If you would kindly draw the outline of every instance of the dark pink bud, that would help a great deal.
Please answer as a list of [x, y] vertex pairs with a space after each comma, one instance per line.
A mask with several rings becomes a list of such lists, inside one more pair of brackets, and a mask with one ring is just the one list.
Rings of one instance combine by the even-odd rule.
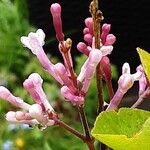
[[50, 10], [51, 13], [53, 18], [53, 22], [56, 34], [56, 37], [59, 42], [62, 41], [64, 41], [64, 35], [62, 30], [62, 26], [61, 13], [61, 8], [60, 4], [56, 3], [55, 3], [51, 5]]
[[84, 28], [83, 33], [84, 34], [88, 34], [89, 33], [89, 29], [88, 28]]
[[93, 21], [92, 17], [89, 17], [85, 19], [85, 25], [88, 27], [89, 31], [90, 34], [93, 35]]
[[89, 49], [88, 49], [86, 44], [82, 42], [79, 42], [77, 46], [77, 49], [81, 52], [88, 56], [90, 52]]
[[108, 34], [106, 38], [105, 44], [103, 45], [113, 45], [115, 43], [116, 39], [116, 37], [112, 34]]
[[109, 24], [103, 24], [102, 28], [102, 32], [101, 36], [102, 44], [104, 45], [105, 44], [107, 35], [108, 35], [111, 28], [111, 25]]
[[103, 32], [108, 33], [110, 32], [111, 26], [110, 24], [105, 24], [107, 23], [103, 24], [102, 29]]
[[89, 45], [93, 44], [92, 43], [92, 35], [90, 34], [86, 34], [84, 35], [84, 39], [88, 44]]

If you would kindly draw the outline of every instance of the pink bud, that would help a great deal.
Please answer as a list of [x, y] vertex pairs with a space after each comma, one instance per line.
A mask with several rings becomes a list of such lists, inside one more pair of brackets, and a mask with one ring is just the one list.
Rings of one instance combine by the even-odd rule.
[[88, 50], [90, 49], [88, 49], [86, 44], [82, 42], [79, 42], [77, 46], [77, 49], [81, 52], [88, 56], [90, 51]]
[[102, 32], [101, 37], [103, 46], [105, 44], [107, 35], [108, 35], [111, 28], [111, 25], [109, 24], [103, 24], [102, 28]]
[[16, 120], [16, 116], [15, 118], [16, 113], [12, 111], [9, 111], [6, 115], [6, 120], [11, 122], [15, 122]]
[[38, 73], [33, 73], [28, 77], [29, 78], [25, 80], [23, 84], [24, 87], [29, 90], [35, 88], [37, 86], [41, 86], [43, 82], [43, 80]]
[[93, 35], [93, 21], [92, 17], [89, 17], [85, 19], [85, 25], [88, 27], [89, 31], [90, 34]]
[[135, 81], [139, 80], [142, 74], [140, 71], [135, 72], [137, 73], [131, 74], [130, 71], [130, 67], [128, 63], [124, 63], [123, 67], [122, 68], [122, 74], [119, 79], [118, 82], [118, 86], [120, 87], [118, 87], [122, 93], [126, 93], [133, 85]]
[[92, 35], [90, 34], [86, 34], [84, 35], [84, 39], [88, 44], [89, 45], [93, 44], [92, 43]]
[[104, 45], [113, 45], [115, 43], [116, 39], [116, 37], [112, 34], [108, 34], [106, 37], [106, 41]]
[[17, 111], [15, 115], [15, 116], [18, 121], [23, 120], [31, 120], [32, 118], [29, 113], [20, 111]]
[[84, 28], [83, 33], [84, 34], [88, 34], [89, 33], [89, 29], [88, 28]]
[[102, 31], [108, 34], [110, 32], [111, 26], [110, 24], [105, 23], [104, 25], [103, 23], [102, 30]]
[[20, 117], [19, 120], [17, 120], [16, 115], [19, 115], [17, 113], [19, 112], [9, 111], [6, 115], [6, 120], [12, 123], [21, 123], [33, 125], [39, 124], [39, 122], [35, 119], [28, 119], [26, 120], [23, 116], [22, 120]]
[[28, 79], [25, 80], [23, 84], [25, 89], [28, 91], [37, 104], [42, 105], [43, 105], [46, 110], [48, 110], [52, 111], [53, 109], [48, 100], [47, 97], [44, 92], [42, 88], [42, 83], [43, 81], [39, 74], [35, 73], [31, 74], [28, 78]]
[[9, 90], [2, 86], [0, 86], [0, 98], [6, 100], [12, 104], [13, 105], [17, 107], [24, 108], [22, 109], [28, 110], [30, 106], [30, 105], [24, 102], [21, 98], [13, 96], [10, 92]]
[[89, 57], [83, 65], [81, 69], [81, 71], [77, 79], [77, 80], [81, 82], [85, 79], [86, 79], [90, 80], [92, 77], [95, 71], [96, 67], [100, 61], [102, 57], [102, 53], [101, 51], [97, 49], [94, 49], [90, 52]]
[[59, 42], [64, 41], [64, 35], [62, 30], [62, 26], [61, 13], [61, 8], [60, 4], [56, 3], [55, 3], [51, 5], [50, 10], [53, 18], [53, 22], [56, 33], [56, 37]]
[[119, 78], [118, 82], [118, 86], [120, 87], [118, 87], [122, 93], [126, 93], [133, 85], [134, 81], [131, 75], [129, 74], [124, 74]]
[[70, 89], [66, 86], [63, 86], [61, 89], [61, 93], [66, 99], [70, 101], [75, 105], [82, 105], [84, 102], [84, 98], [80, 96], [77, 96], [72, 93], [71, 93]]
[[69, 78], [68, 73], [65, 67], [62, 63], [57, 63], [55, 66], [55, 68], [58, 74], [63, 81], [65, 86], [66, 85], [73, 93], [74, 93], [78, 92], [77, 91], [73, 84], [72, 80]]
[[41, 124], [44, 119], [42, 108], [39, 104], [34, 104], [30, 107], [29, 112], [30, 116], [35, 119], [39, 122], [40, 122]]

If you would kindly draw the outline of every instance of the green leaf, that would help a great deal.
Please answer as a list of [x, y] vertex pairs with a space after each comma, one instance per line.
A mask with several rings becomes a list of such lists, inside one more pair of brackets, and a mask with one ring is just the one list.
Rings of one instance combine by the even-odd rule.
[[93, 129], [92, 130], [92, 135], [98, 140], [115, 150], [149, 150], [150, 148], [150, 112], [138, 109], [135, 109], [123, 108], [119, 110], [119, 112], [112, 111], [108, 112], [102, 112], [97, 118]]
[[143, 66], [148, 79], [149, 81], [150, 79], [150, 62], [149, 64], [150, 60], [150, 54], [144, 50], [139, 48], [137, 48], [137, 50], [141, 60], [141, 62]]

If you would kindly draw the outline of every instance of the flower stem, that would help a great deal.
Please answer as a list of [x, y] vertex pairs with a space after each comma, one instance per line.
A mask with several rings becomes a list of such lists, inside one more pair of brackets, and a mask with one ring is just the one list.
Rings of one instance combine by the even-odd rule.
[[104, 105], [103, 107], [104, 103], [103, 97], [102, 86], [102, 78], [99, 67], [100, 64], [98, 64], [96, 71], [96, 81], [97, 85], [98, 97], [98, 111], [97, 109], [98, 113], [98, 114], [103, 111], [104, 107], [103, 109]]
[[[90, 7], [90, 11], [93, 19], [94, 24], [94, 28], [93, 31], [94, 29], [95, 44], [95, 48], [100, 49], [100, 33], [101, 35], [100, 30], [101, 27], [100, 22], [101, 22], [103, 18], [102, 13], [98, 8], [98, 0], [93, 0], [91, 3]], [[100, 69], [100, 63], [99, 63], [96, 69], [96, 79], [97, 83], [98, 97], [98, 112], [99, 114], [102, 110], [103, 112], [103, 102], [104, 104], [102, 89], [102, 79]]]
[[86, 137], [80, 133], [76, 130], [71, 127], [62, 121], [58, 120], [57, 119], [57, 123], [56, 124], [65, 129], [79, 138], [84, 142], [86, 142]]
[[86, 138], [86, 143], [89, 149], [90, 150], [95, 150], [94, 145], [94, 141], [92, 137], [90, 136], [90, 132], [87, 120], [83, 109], [83, 105], [81, 106], [79, 106], [78, 109], [80, 117], [80, 121], [81, 120], [84, 131]]
[[112, 99], [114, 95], [114, 93], [111, 80], [106, 80], [106, 84], [108, 92], [110, 99]]

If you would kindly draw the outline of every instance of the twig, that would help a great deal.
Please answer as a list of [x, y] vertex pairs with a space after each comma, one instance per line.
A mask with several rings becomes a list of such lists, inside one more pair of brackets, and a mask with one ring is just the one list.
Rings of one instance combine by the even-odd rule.
[[62, 121], [58, 120], [57, 122], [57, 126], [58, 125], [63, 128], [65, 129], [79, 138], [84, 142], [86, 142], [86, 137], [80, 133], [76, 130], [69, 126], [65, 123]]
[[86, 138], [86, 142], [88, 146], [89, 150], [95, 150], [94, 143], [94, 139], [90, 136], [90, 132], [87, 120], [83, 109], [83, 105], [81, 106], [79, 106], [78, 109], [80, 117], [80, 121], [81, 120], [84, 131]]
[[[95, 48], [100, 49], [100, 23], [103, 17], [102, 18], [102, 14], [100, 10], [98, 10], [98, 0], [93, 0], [91, 3], [90, 7], [90, 11], [93, 19], [94, 24], [94, 28], [93, 31], [94, 29], [95, 44]], [[98, 112], [99, 114], [102, 110], [103, 112], [103, 102], [104, 104], [102, 89], [102, 79], [100, 69], [100, 63], [99, 63], [96, 69], [96, 79], [97, 83], [98, 97]]]
[[111, 80], [109, 82], [107, 79], [106, 84], [107, 88], [110, 99], [112, 99], [114, 95], [114, 93]]

